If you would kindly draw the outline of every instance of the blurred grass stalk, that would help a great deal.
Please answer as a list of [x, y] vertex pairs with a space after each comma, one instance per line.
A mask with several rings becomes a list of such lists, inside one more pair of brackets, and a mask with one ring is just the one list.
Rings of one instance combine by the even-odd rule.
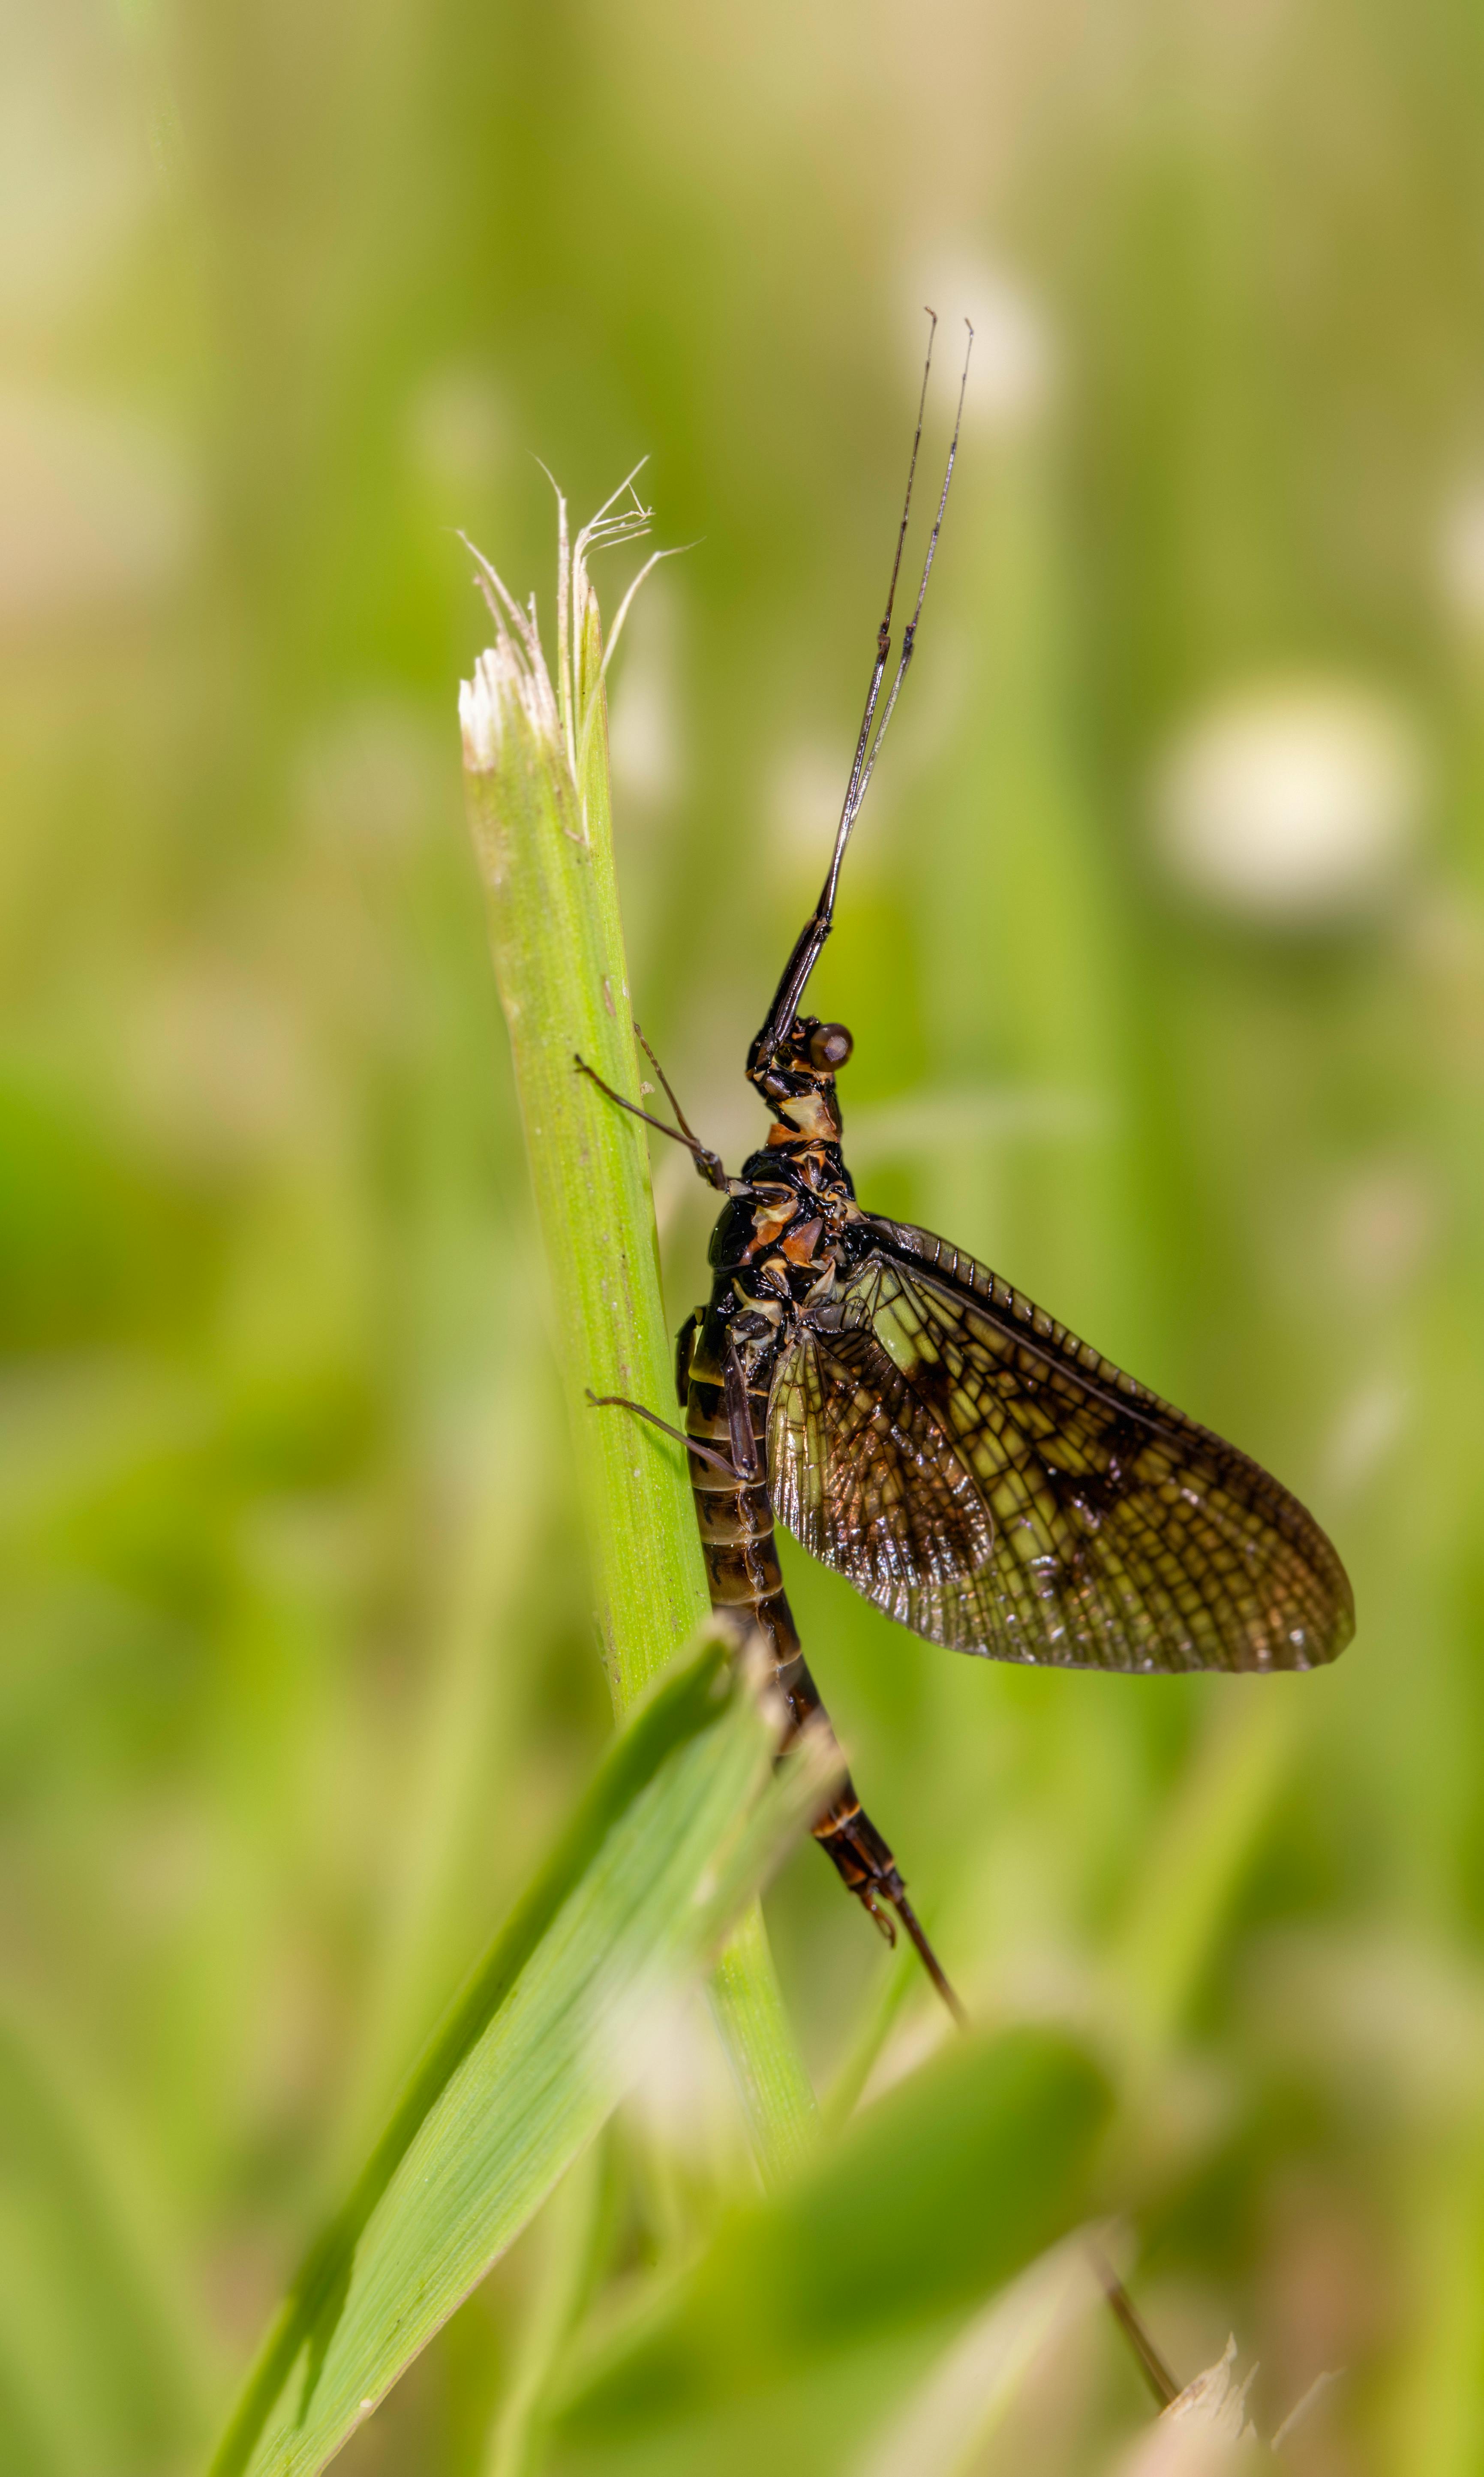
[[[640, 1076], [614, 869], [605, 677], [629, 607], [661, 552], [647, 561], [620, 604], [607, 649], [586, 561], [592, 550], [638, 539], [649, 524], [629, 479], [572, 542], [560, 492], [556, 687], [538, 632], [535, 596], [523, 610], [478, 551], [479, 577], [496, 636], [461, 689], [460, 709], [470, 822], [488, 902], [495, 969], [508, 1027], [550, 1293], [550, 1316], [569, 1415], [573, 1471], [583, 1507], [600, 1639], [616, 1715], [621, 1717], [710, 1611], [687, 1482], [677, 1449], [621, 1413], [592, 1411], [586, 1392], [619, 1393], [658, 1408], [672, 1394], [645, 1138], [638, 1122], [609, 1102], [574, 1066], [579, 1053], [617, 1090], [638, 1095]], [[761, 1912], [754, 1904], [721, 1955], [711, 1996], [765, 2175], [777, 2176], [801, 2156], [814, 2137], [815, 2102], [784, 2009]]]

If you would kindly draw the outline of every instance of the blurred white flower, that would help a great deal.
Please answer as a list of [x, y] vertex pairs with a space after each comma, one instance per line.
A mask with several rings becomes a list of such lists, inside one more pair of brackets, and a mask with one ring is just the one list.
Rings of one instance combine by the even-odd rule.
[[1179, 732], [1155, 775], [1154, 817], [1159, 845], [1174, 873], [1207, 899], [1251, 917], [1296, 925], [1344, 918], [1375, 906], [1396, 880], [1417, 833], [1425, 791], [1425, 767], [1417, 733], [1402, 710], [1380, 694], [1345, 683], [1298, 680], [1245, 689], [1215, 703]]

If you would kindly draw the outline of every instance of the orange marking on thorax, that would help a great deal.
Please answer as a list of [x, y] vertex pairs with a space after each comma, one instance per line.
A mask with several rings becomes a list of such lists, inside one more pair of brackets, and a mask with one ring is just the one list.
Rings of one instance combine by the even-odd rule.
[[754, 1217], [754, 1236], [745, 1252], [746, 1259], [751, 1260], [763, 1249], [771, 1246], [794, 1215], [797, 1208], [796, 1199], [790, 1194], [776, 1201], [756, 1207]]
[[783, 1239], [783, 1254], [792, 1263], [800, 1265], [811, 1264], [823, 1226], [822, 1219], [817, 1216]]

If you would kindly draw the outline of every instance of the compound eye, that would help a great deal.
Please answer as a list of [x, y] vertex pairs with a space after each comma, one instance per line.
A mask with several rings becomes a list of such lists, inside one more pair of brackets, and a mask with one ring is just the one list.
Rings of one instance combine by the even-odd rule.
[[819, 1024], [811, 1037], [808, 1047], [810, 1062], [817, 1070], [833, 1073], [848, 1062], [853, 1050], [853, 1038], [847, 1028], [838, 1023]]

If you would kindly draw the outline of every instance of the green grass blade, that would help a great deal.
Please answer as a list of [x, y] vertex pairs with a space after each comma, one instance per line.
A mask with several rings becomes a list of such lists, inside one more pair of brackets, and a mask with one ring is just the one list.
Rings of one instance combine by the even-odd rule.
[[[532, 608], [523, 613], [487, 562], [480, 564], [496, 634], [460, 695], [469, 820], [486, 889], [496, 975], [508, 1027], [549, 1288], [552, 1324], [569, 1415], [574, 1472], [584, 1510], [600, 1635], [616, 1711], [621, 1714], [708, 1612], [708, 1596], [682, 1452], [622, 1411], [591, 1409], [587, 1393], [626, 1396], [663, 1414], [673, 1401], [672, 1352], [665, 1325], [645, 1131], [574, 1067], [578, 1054], [616, 1091], [637, 1098], [641, 1084], [615, 874], [602, 629], [585, 561], [596, 525], [568, 544], [566, 503], [559, 498], [558, 676], [554, 686]], [[815, 2134], [814, 2096], [789, 2025], [761, 1916], [749, 1917], [724, 1958], [713, 2004], [766, 2177], [778, 2179], [803, 2155]], [[643, 522], [624, 513], [607, 522], [607, 539], [634, 538]]]
[[[641, 1081], [613, 879], [602, 700], [587, 733], [581, 781], [570, 769], [558, 701], [534, 625], [510, 607], [511, 626], [481, 658], [461, 700], [470, 822], [486, 889], [496, 975], [508, 1025], [551, 1300], [551, 1320], [570, 1419], [574, 1476], [584, 1503], [599, 1629], [617, 1710], [626, 1710], [710, 1608], [681, 1451], [620, 1413], [591, 1410], [586, 1392], [627, 1395], [663, 1414], [673, 1398], [672, 1357], [663, 1318], [645, 1131], [575, 1069], [579, 1054], [618, 1091], [637, 1097]], [[597, 624], [585, 587], [582, 643]]]
[[645, 2004], [702, 1964], [791, 1835], [827, 1793], [831, 1750], [807, 1743], [773, 1774], [774, 1725], [747, 1678], [714, 1633], [678, 1673], [659, 1688], [614, 1747], [560, 1844], [434, 2039], [347, 2202], [307, 2256], [213, 2463], [214, 2477], [285, 2477], [320, 2468], [525, 2223], [620, 2096]]

